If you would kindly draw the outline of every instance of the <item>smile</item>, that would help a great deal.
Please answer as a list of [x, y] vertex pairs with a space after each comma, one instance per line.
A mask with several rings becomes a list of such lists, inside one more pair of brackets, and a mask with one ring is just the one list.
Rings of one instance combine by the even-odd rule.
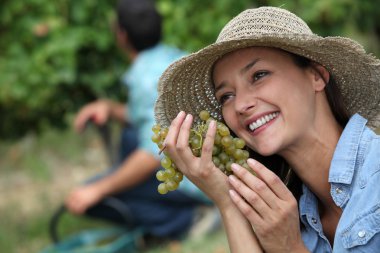
[[251, 131], [253, 131], [258, 128], [262, 126], [275, 118], [279, 115], [279, 112], [276, 112], [269, 114], [262, 117], [258, 119], [254, 122], [250, 124], [248, 126]]

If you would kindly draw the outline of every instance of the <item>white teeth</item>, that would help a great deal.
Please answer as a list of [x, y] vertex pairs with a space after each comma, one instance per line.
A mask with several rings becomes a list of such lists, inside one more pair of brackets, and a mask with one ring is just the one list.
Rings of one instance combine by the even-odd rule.
[[257, 120], [249, 125], [249, 129], [252, 131], [253, 131], [261, 126], [265, 124], [274, 118], [279, 114], [279, 112], [275, 112], [275, 113], [270, 114], [262, 117]]

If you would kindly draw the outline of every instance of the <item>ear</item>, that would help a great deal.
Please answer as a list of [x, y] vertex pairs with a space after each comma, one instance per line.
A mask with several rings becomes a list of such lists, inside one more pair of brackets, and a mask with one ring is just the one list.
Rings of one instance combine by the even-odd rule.
[[317, 63], [312, 63], [312, 70], [314, 81], [314, 89], [317, 91], [322, 91], [328, 83], [330, 78], [330, 74], [325, 67]]
[[118, 45], [122, 48], [125, 48], [127, 44], [128, 40], [128, 35], [126, 31], [119, 26], [117, 24], [116, 31], [116, 37]]

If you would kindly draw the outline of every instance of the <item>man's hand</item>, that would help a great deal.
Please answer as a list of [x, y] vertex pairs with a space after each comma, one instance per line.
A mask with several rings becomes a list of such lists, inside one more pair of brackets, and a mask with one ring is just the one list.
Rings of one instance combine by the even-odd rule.
[[83, 214], [88, 208], [96, 204], [102, 200], [104, 196], [99, 192], [97, 187], [94, 185], [89, 184], [91, 185], [85, 185], [77, 188], [72, 191], [67, 197], [65, 201], [65, 205], [66, 207], [71, 213], [79, 215]]
[[101, 125], [105, 124], [108, 120], [112, 118], [117, 120], [121, 122], [125, 122], [125, 105], [120, 103], [111, 101], [112, 100], [101, 99], [86, 105], [79, 111], [75, 118], [74, 123], [74, 129], [78, 132], [82, 132], [84, 129], [88, 121], [91, 121], [97, 125]]
[[86, 105], [79, 111], [75, 118], [74, 123], [74, 128], [77, 132], [81, 132], [85, 128], [87, 121], [91, 121], [98, 125], [102, 125], [106, 123], [108, 121], [110, 114], [110, 103], [106, 100], [99, 100], [94, 102], [93, 102]]

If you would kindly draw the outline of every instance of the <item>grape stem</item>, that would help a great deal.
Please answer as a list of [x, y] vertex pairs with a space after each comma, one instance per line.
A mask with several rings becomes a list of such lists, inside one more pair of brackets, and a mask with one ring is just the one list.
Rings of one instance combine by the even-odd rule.
[[161, 155], [161, 153], [165, 150], [166, 146], [165, 145], [159, 150], [158, 154]]

